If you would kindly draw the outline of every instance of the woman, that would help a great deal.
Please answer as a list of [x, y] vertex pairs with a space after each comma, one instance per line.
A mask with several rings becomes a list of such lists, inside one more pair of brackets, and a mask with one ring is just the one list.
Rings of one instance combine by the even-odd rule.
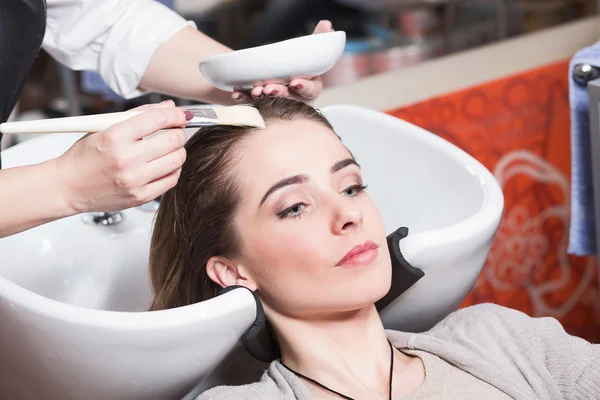
[[[250, 94], [240, 92], [228, 93], [214, 88], [200, 73], [198, 65], [205, 58], [231, 50], [196, 30], [195, 25], [154, 0], [12, 0], [0, 2], [0, 112], [0, 123], [5, 122], [16, 103], [29, 71], [41, 46], [56, 59], [71, 68], [97, 71], [114, 91], [126, 98], [135, 97], [148, 90], [206, 102], [224, 104], [249, 101], [251, 96], [286, 96], [308, 101], [317, 97], [322, 88], [321, 79], [293, 79], [288, 86], [272, 84], [254, 87]], [[40, 164], [0, 171], [0, 211], [0, 238], [20, 232], [51, 221], [84, 212], [97, 211], [114, 211], [142, 204], [159, 196], [176, 183], [185, 154], [183, 147], [186, 136], [180, 127], [186, 124], [185, 111], [176, 108], [171, 100], [157, 106], [143, 107], [149, 111], [129, 122], [115, 125], [108, 130], [84, 137], [63, 156]], [[169, 130], [160, 140], [139, 141], [159, 130]], [[331, 31], [331, 23], [323, 21], [315, 28], [315, 34]], [[43, 202], [34, 200], [43, 197]]]
[[152, 310], [177, 307], [213, 298], [223, 286], [242, 285], [254, 291], [261, 300], [281, 353], [281, 360], [274, 361], [259, 382], [247, 386], [214, 388], [201, 395], [198, 399], [425, 399], [519, 399], [600, 398], [600, 347], [566, 334], [554, 319], [532, 319], [521, 313], [493, 305], [482, 305], [458, 311], [425, 334], [385, 332], [374, 304], [388, 292], [391, 282], [391, 265], [381, 216], [366, 191], [357, 162], [335, 134], [326, 119], [310, 106], [287, 99], [272, 99], [255, 103], [268, 125], [264, 130], [224, 127], [200, 129], [186, 145], [188, 155], [178, 184], [163, 196], [151, 243], [150, 274], [155, 295]]

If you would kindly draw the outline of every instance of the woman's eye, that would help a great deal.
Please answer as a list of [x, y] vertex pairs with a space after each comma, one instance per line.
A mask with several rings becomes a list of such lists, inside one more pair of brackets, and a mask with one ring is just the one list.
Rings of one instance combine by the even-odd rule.
[[354, 185], [347, 188], [342, 192], [342, 195], [347, 196], [353, 197], [359, 194], [365, 190], [366, 189], [366, 185], [358, 184], [359, 185]]
[[283, 219], [289, 217], [296, 217], [300, 215], [306, 206], [306, 205], [302, 203], [298, 203], [291, 206], [280, 212], [276, 215], [281, 219]]

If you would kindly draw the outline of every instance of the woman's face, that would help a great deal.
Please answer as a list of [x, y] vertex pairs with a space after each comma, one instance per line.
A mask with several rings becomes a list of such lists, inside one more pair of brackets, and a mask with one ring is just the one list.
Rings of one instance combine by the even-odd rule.
[[386, 294], [391, 284], [391, 265], [383, 223], [379, 211], [363, 187], [369, 182], [363, 182], [360, 169], [346, 148], [331, 130], [313, 121], [297, 120], [270, 123], [267, 128], [250, 135], [240, 144], [235, 170], [241, 196], [239, 210], [235, 218], [236, 227], [241, 236], [243, 250], [237, 261], [248, 273], [267, 309], [291, 316], [308, 316], [355, 310], [375, 302]]

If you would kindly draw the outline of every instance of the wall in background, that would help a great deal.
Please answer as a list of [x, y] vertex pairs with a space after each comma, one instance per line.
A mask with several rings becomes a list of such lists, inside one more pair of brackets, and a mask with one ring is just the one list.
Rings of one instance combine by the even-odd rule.
[[315, 106], [319, 108], [334, 104], [352, 104], [378, 110], [387, 110], [400, 108], [436, 97], [482, 85], [494, 80], [519, 74], [524, 71], [542, 67], [571, 58], [577, 51], [598, 41], [600, 37], [600, 15], [502, 41], [486, 46], [423, 62], [416, 65], [364, 78], [354, 83], [327, 88], [315, 102]]
[[570, 205], [570, 128], [568, 94], [568, 60], [522, 72], [505, 78], [396, 109], [388, 110], [388, 113], [420, 126], [455, 144], [475, 157], [494, 173], [503, 189], [505, 197], [505, 212], [488, 260], [474, 288], [466, 300], [464, 306], [485, 302], [492, 302], [520, 310], [532, 316], [552, 316], [558, 318], [569, 333], [600, 344], [600, 298], [596, 257], [574, 257], [567, 254]]

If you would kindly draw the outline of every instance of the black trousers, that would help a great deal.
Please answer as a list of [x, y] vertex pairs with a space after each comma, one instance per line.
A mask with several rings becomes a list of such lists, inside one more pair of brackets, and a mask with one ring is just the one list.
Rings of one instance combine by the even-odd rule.
[[46, 26], [46, 0], [0, 0], [0, 124], [7, 120], [19, 97], [30, 70], [41, 46]]

